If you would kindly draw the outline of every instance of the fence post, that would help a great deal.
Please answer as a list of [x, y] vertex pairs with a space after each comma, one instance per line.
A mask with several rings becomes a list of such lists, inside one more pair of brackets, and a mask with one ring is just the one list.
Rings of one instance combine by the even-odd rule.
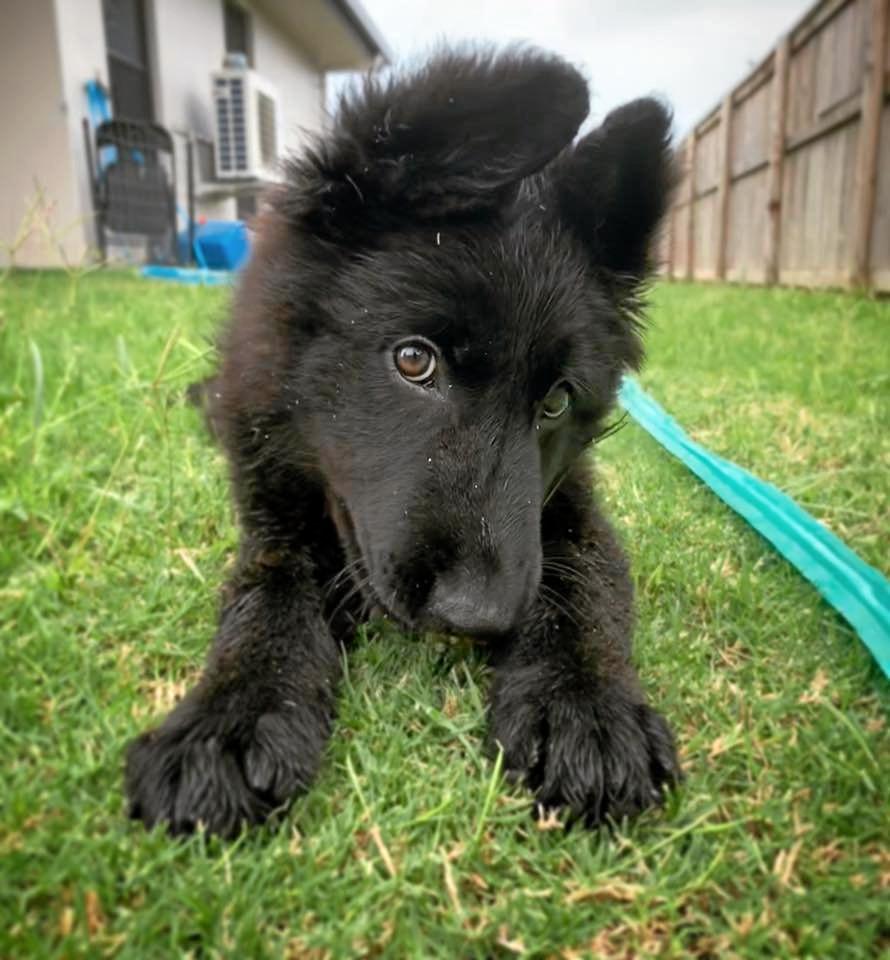
[[769, 286], [779, 283], [781, 246], [781, 228], [784, 158], [790, 47], [790, 36], [786, 35], [780, 42], [774, 54], [772, 86], [771, 119], [768, 177], [768, 228], [765, 261], [765, 281]]
[[870, 29], [867, 33], [867, 49], [863, 75], [860, 122], [854, 194], [855, 210], [854, 255], [850, 280], [853, 286], [868, 287], [870, 278], [871, 235], [874, 217], [881, 119], [883, 108], [885, 80], [885, 58], [890, 0], [871, 0]]
[[666, 218], [667, 242], [664, 246], [666, 257], [665, 271], [666, 275], [669, 279], [674, 279], [675, 274], [674, 270], [675, 252], [674, 254], [675, 236], [675, 214], [676, 210], [675, 197], [671, 195], [671, 201]]
[[733, 111], [732, 92], [723, 101], [720, 117], [721, 151], [717, 199], [717, 230], [716, 275], [719, 280], [725, 280], [729, 226], [729, 206], [731, 183], [732, 151], [732, 117]]
[[697, 140], [698, 136], [696, 128], [692, 128], [687, 143], [688, 187], [687, 193], [688, 209], [686, 229], [686, 265], [685, 280], [694, 280], [694, 224], [695, 202], [695, 183]]

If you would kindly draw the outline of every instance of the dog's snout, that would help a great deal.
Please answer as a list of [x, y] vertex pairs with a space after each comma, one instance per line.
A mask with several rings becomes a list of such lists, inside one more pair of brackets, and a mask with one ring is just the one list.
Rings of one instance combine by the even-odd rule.
[[456, 633], [472, 635], [494, 635], [507, 633], [516, 626], [523, 603], [501, 584], [493, 584], [487, 577], [467, 574], [461, 576], [452, 572], [438, 577], [426, 605], [427, 616], [434, 625]]

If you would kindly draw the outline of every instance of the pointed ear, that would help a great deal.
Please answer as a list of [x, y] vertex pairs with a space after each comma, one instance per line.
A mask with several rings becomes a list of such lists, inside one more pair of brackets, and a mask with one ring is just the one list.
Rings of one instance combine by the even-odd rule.
[[555, 173], [563, 217], [571, 224], [590, 253], [593, 266], [639, 283], [651, 269], [650, 253], [652, 238], [667, 207], [676, 178], [670, 142], [671, 113], [664, 105], [650, 97], [633, 101], [611, 112], [600, 127], [581, 140]]
[[528, 49], [513, 48], [501, 53], [442, 51], [416, 73], [384, 79], [370, 76], [359, 93], [344, 96], [333, 129], [308, 155], [291, 164], [289, 178], [295, 189], [292, 212], [310, 220], [312, 227], [341, 234], [409, 219], [422, 220], [489, 209], [502, 203], [519, 180], [539, 170], [571, 141], [588, 111], [588, 90], [581, 74], [561, 59]]

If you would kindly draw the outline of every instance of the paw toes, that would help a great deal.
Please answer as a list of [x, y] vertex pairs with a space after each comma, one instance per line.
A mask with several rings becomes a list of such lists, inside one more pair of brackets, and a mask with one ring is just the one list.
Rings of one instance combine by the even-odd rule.
[[488, 752], [495, 757], [499, 750], [503, 750], [503, 766], [505, 777], [511, 782], [522, 783], [534, 791], [543, 781], [546, 762], [546, 753], [540, 718], [537, 711], [529, 709], [512, 712], [491, 725], [488, 740]]
[[660, 795], [663, 786], [668, 786], [682, 781], [683, 774], [679, 764], [674, 737], [669, 725], [663, 717], [645, 704], [641, 711], [641, 721], [649, 746], [652, 778], [657, 785]]
[[505, 749], [506, 766], [515, 779], [521, 779], [532, 789], [539, 809], [566, 808], [569, 812], [568, 825], [581, 820], [588, 828], [634, 816], [662, 802], [664, 789], [680, 778], [673, 737], [665, 720], [645, 704], [613, 704], [608, 712], [609, 722], [605, 723], [593, 704], [559, 701], [543, 716], [528, 708], [515, 708], [495, 725], [495, 732], [509, 731], [509, 750]]
[[247, 824], [260, 823], [294, 794], [308, 777], [305, 770], [302, 775], [294, 755], [294, 741], [278, 716], [270, 715], [259, 719], [253, 737], [245, 744], [232, 743], [215, 734], [197, 736], [193, 730], [159, 728], [136, 739], [127, 751], [126, 788], [130, 802], [129, 815], [144, 822], [149, 829], [163, 822], [171, 834], [189, 834], [200, 828], [225, 837], [233, 837]]
[[300, 789], [308, 787], [308, 779], [294, 761], [292, 746], [295, 732], [281, 715], [271, 713], [262, 716], [258, 721], [252, 738], [244, 754], [244, 773], [248, 784], [253, 791], [268, 798], [273, 805], [281, 804]]

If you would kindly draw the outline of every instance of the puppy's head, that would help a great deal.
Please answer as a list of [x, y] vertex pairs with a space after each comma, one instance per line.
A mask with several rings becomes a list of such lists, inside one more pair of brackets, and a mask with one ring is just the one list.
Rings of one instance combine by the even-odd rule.
[[344, 100], [332, 132], [290, 167], [288, 187], [277, 196], [277, 226], [253, 266], [275, 319], [283, 370], [269, 379], [292, 440], [277, 445], [285, 458], [291, 448], [315, 464], [345, 544], [366, 573], [371, 593], [384, 608], [408, 623], [471, 633], [497, 633], [513, 628], [538, 590], [541, 567], [541, 513], [545, 500], [603, 423], [623, 371], [639, 364], [638, 291], [647, 274], [651, 238], [666, 204], [671, 179], [668, 112], [654, 100], [635, 101], [609, 115], [601, 127], [572, 145], [588, 109], [587, 85], [573, 68], [556, 58], [522, 49], [497, 55], [443, 53], [414, 75], [368, 81], [361, 92]]

